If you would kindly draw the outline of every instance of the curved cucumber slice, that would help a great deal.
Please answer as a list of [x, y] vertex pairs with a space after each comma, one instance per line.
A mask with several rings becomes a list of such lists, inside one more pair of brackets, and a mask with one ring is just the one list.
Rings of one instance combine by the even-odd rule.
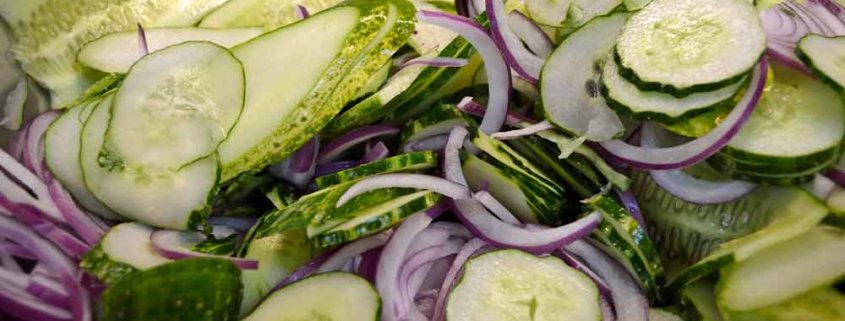
[[380, 317], [381, 301], [379, 294], [368, 281], [354, 274], [339, 272], [333, 272], [316, 275], [291, 284], [272, 294], [248, 316], [242, 321], [278, 321], [281, 315], [291, 320], [322, 320], [343, 321], [376, 320]]
[[845, 55], [845, 37], [826, 37], [822, 35], [814, 34], [807, 34], [798, 43], [796, 49], [796, 54], [799, 59], [807, 65], [814, 74], [840, 92], [843, 92], [843, 86], [845, 86], [845, 67], [840, 62]]
[[349, 169], [318, 177], [314, 180], [319, 190], [330, 186], [353, 181], [363, 178], [379, 174], [399, 172], [408, 172], [429, 169], [437, 167], [438, 161], [437, 155], [433, 152], [429, 151], [421, 151], [394, 156], [378, 161], [362, 165]]
[[528, 12], [532, 20], [539, 24], [552, 27], [561, 27], [567, 18], [569, 7], [576, 1], [570, 0], [529, 0], [525, 2], [525, 8]]
[[642, 119], [657, 120], [663, 122], [676, 122], [714, 109], [720, 106], [732, 104], [735, 94], [743, 87], [745, 81], [740, 81], [722, 88], [709, 92], [696, 93], [680, 99], [666, 93], [642, 91], [634, 84], [619, 75], [619, 68], [612, 56], [608, 56], [602, 75], [602, 92], [609, 106], [621, 113], [630, 115], [635, 118]]
[[241, 118], [219, 150], [224, 182], [244, 172], [255, 172], [290, 155], [325, 126], [404, 43], [413, 31], [415, 12], [413, 4], [405, 0], [374, 1], [362, 0], [351, 0], [297, 23], [273, 31], [233, 48], [234, 55], [243, 62], [246, 75], [246, 101]]
[[83, 177], [79, 159], [80, 149], [80, 136], [84, 124], [96, 106], [101, 103], [102, 98], [96, 98], [69, 109], [52, 123], [44, 137], [46, 163], [51, 172], [83, 207], [107, 219], [116, 220], [121, 219], [93, 196], [86, 187]]
[[568, 132], [595, 141], [606, 141], [623, 133], [624, 127], [617, 115], [609, 108], [599, 91], [599, 81], [604, 63], [608, 53], [616, 43], [617, 38], [628, 16], [626, 13], [618, 13], [605, 17], [596, 18], [563, 41], [547, 60], [541, 74], [540, 86], [543, 114], [548, 121]]
[[100, 166], [99, 158], [108, 125], [109, 112], [114, 96], [109, 95], [96, 107], [83, 128], [81, 138], [80, 161], [84, 180], [90, 192], [105, 205], [123, 217], [139, 221], [153, 226], [174, 229], [196, 229], [202, 225], [209, 210], [211, 196], [216, 190], [219, 176], [218, 163], [216, 154], [199, 160], [177, 171], [165, 170], [153, 170], [137, 167], [127, 167], [120, 170], [109, 170]]
[[751, 311], [728, 311], [725, 313], [731, 321], [792, 321], [796, 320], [807, 321], [830, 321], [845, 320], [845, 295], [832, 288], [824, 287], [818, 289], [780, 303]]
[[106, 284], [110, 284], [134, 272], [148, 269], [172, 261], [159, 255], [155, 250], [150, 238], [154, 230], [147, 226], [137, 223], [123, 223], [112, 227], [109, 231], [100, 241], [95, 248], [85, 255], [80, 263], [81, 268], [95, 276]]
[[449, 296], [447, 307], [447, 319], [453, 321], [478, 320], [500, 321], [509, 320], [573, 320], [594, 321], [601, 320], [602, 316], [599, 305], [598, 292], [595, 283], [584, 274], [566, 265], [562, 260], [553, 256], [542, 258], [516, 250], [501, 250], [483, 254], [468, 261], [461, 279]]
[[262, 27], [266, 30], [270, 30], [293, 23], [300, 20], [296, 12], [296, 6], [301, 5], [308, 9], [311, 15], [331, 7], [342, 1], [336, 0], [231, 0], [216, 10], [204, 17], [199, 26], [209, 28], [258, 27]]
[[757, 11], [749, 1], [739, 0], [655, 0], [632, 16], [620, 36], [615, 50], [622, 75], [643, 90], [656, 90], [682, 97], [696, 92], [711, 91], [736, 82], [755, 66], [766, 48], [766, 40]]
[[820, 82], [801, 73], [779, 65], [773, 65], [775, 74], [775, 82], [765, 94], [746, 124], [730, 142], [724, 151], [739, 160], [765, 164], [778, 164], [786, 162], [797, 164], [804, 163], [815, 163], [833, 158], [839, 154], [841, 143], [845, 132], [845, 105], [837, 93]]
[[111, 117], [99, 161], [101, 165], [111, 168], [139, 167], [154, 169], [176, 169], [212, 154], [237, 121], [242, 109], [244, 96], [244, 73], [240, 63], [227, 49], [208, 42], [186, 42], [147, 55], [132, 67], [122, 85], [117, 91], [111, 107]]
[[463, 115], [454, 105], [442, 103], [432, 107], [415, 119], [406, 123], [402, 131], [401, 140], [405, 143], [417, 141], [439, 135], [450, 133], [452, 128], [459, 126], [465, 127], [468, 124]]
[[159, 266], [155, 268], [130, 275], [107, 288], [102, 297], [102, 318], [107, 320], [144, 321], [179, 320], [212, 321], [237, 321], [238, 308], [242, 294], [241, 285], [241, 271], [231, 262], [221, 259], [196, 258], [178, 261]]
[[26, 1], [5, 1], [0, 3], [0, 14], [11, 28], [17, 41], [12, 51], [26, 72], [51, 91], [53, 106], [61, 106], [77, 97], [81, 93], [101, 75], [92, 74], [76, 62], [76, 54], [82, 44], [112, 32], [134, 29], [138, 21], [147, 27], [170, 26], [189, 26], [195, 24], [201, 17], [223, 4], [227, 0], [193, 0], [183, 1], [161, 0], [139, 0], [117, 1], [91, 0], [73, 1], [28, 0]]
[[556, 38], [563, 39], [583, 26], [590, 22], [595, 18], [607, 15], [619, 9], [622, 5], [623, 0], [573, 0], [567, 12], [567, 16], [562, 27], [557, 30]]
[[651, 308], [648, 314], [649, 314], [648, 321], [684, 321], [680, 316], [672, 312], [663, 309], [659, 309]]
[[[137, 49], [138, 37], [137, 31], [130, 30], [109, 34], [87, 43], [82, 47], [77, 55], [77, 61], [85, 66], [109, 73], [127, 73], [134, 63], [142, 58], [142, 53]], [[170, 46], [189, 41], [208, 41], [229, 48], [262, 34], [262, 28], [241, 28], [220, 30], [216, 29], [188, 28], [147, 28], [144, 33], [149, 52], [154, 52]]]
[[845, 230], [829, 226], [815, 228], [800, 236], [786, 240], [756, 253], [745, 261], [739, 262], [722, 271], [717, 293], [719, 305], [727, 310], [738, 311], [753, 310], [784, 301], [818, 287], [830, 285], [845, 276], [845, 256], [833, 254], [845, 252]]

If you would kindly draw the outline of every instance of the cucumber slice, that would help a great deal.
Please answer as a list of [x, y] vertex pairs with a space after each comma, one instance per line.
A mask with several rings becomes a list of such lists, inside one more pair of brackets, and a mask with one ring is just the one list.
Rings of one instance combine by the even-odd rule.
[[219, 150], [223, 170], [222, 177], [224, 182], [244, 172], [255, 172], [290, 155], [325, 126], [364, 85], [371, 76], [389, 60], [393, 53], [402, 46], [413, 31], [415, 12], [414, 5], [405, 0], [372, 1], [364, 0], [351, 0], [299, 22], [266, 34], [233, 48], [234, 55], [244, 63], [246, 78], [246, 101], [241, 118]]
[[448, 320], [454, 321], [473, 320], [570, 320], [597, 321], [602, 319], [597, 289], [595, 283], [585, 275], [570, 267], [557, 257], [552, 256], [541, 258], [516, 250], [500, 250], [483, 254], [468, 261], [465, 266], [463, 275], [457, 285], [449, 295], [446, 314]]
[[547, 224], [552, 225], [559, 224], [562, 220], [561, 213], [567, 206], [567, 200], [560, 192], [544, 182], [531, 175], [527, 175], [523, 172], [512, 169], [507, 166], [495, 161], [496, 166], [472, 155], [466, 155], [463, 160], [462, 169], [472, 190], [479, 190], [483, 182], [487, 182], [489, 186], [489, 192], [517, 217], [522, 222]]
[[146, 225], [134, 223], [123, 223], [112, 227], [92, 250], [83, 257], [80, 263], [81, 268], [95, 276], [101, 281], [107, 284], [112, 284], [130, 274], [138, 271], [145, 270], [170, 262], [171, 260], [161, 256], [155, 250], [150, 238], [154, 230]]
[[314, 180], [318, 189], [323, 189], [335, 185], [355, 181], [367, 177], [379, 174], [402, 172], [411, 172], [429, 169], [437, 167], [438, 163], [437, 155], [433, 152], [429, 151], [423, 151], [399, 155], [334, 173], [318, 177]]
[[651, 2], [653, 0], [623, 0], [623, 3], [625, 7], [628, 11], [635, 11], [639, 10], [643, 8]]
[[800, 236], [783, 241], [774, 246], [761, 250], [746, 260], [735, 264], [722, 271], [717, 293], [718, 302], [721, 307], [733, 311], [749, 311], [782, 302], [818, 287], [830, 285], [845, 275], [845, 256], [831, 254], [845, 252], [845, 230], [829, 226], [815, 228]]
[[241, 113], [244, 96], [244, 75], [242, 65], [228, 50], [210, 42], [186, 42], [146, 55], [132, 67], [122, 85], [117, 91], [111, 107], [111, 116], [99, 160], [101, 166], [122, 168], [135, 166], [147, 169], [177, 169], [206, 157], [215, 152], [220, 142], [225, 139]]
[[418, 117], [406, 123], [402, 131], [401, 138], [402, 142], [406, 143], [420, 140], [443, 134], [451, 133], [451, 129], [457, 126], [466, 127], [468, 124], [461, 112], [452, 104], [442, 103], [432, 107]]
[[820, 79], [830, 85], [837, 91], [841, 93], [845, 84], [845, 69], [840, 62], [845, 53], [845, 37], [826, 37], [822, 35], [814, 34], [807, 34], [798, 43], [796, 49], [796, 56]]
[[178, 261], [130, 275], [107, 288], [102, 297], [102, 316], [104, 320], [146, 321], [183, 320], [208, 321], [236, 321], [241, 295], [241, 271], [231, 262], [220, 259], [197, 258]]
[[774, 64], [773, 68], [775, 75], [775, 81], [766, 93], [748, 121], [723, 151], [737, 159], [741, 159], [750, 162], [775, 165], [786, 162], [794, 164], [809, 163], [808, 167], [814, 164], [826, 162], [837, 157], [841, 150], [840, 146], [845, 132], [845, 105], [835, 91], [808, 76], [780, 65]]
[[381, 299], [378, 293], [368, 281], [354, 274], [338, 272], [331, 272], [310, 277], [289, 285], [271, 295], [247, 317], [242, 321], [278, 321], [281, 315], [291, 320], [323, 320], [342, 321], [379, 320], [381, 308]]
[[212, 28], [221, 29], [237, 27], [262, 27], [266, 30], [272, 30], [301, 20], [296, 13], [296, 6], [301, 5], [308, 9], [311, 14], [330, 8], [342, 2], [338, 0], [230, 0], [223, 6], [204, 17], [199, 26], [205, 28]]
[[80, 136], [84, 124], [96, 106], [101, 103], [102, 98], [96, 98], [77, 106], [69, 109], [54, 121], [50, 126], [44, 137], [45, 155], [45, 161], [53, 176], [59, 180], [81, 206], [104, 218], [112, 220], [120, 220], [120, 218], [93, 196], [88, 190], [83, 179], [82, 171], [79, 160], [80, 146]]
[[714, 283], [709, 280], [699, 280], [685, 287], [681, 293], [682, 297], [682, 304], [685, 308], [689, 319], [693, 320], [708, 321], [723, 321], [722, 315], [717, 306], [714, 287]]
[[100, 166], [98, 161], [108, 125], [109, 112], [114, 96], [108, 95], [93, 111], [83, 128], [81, 136], [80, 161], [84, 180], [89, 191], [101, 202], [122, 217], [139, 221], [153, 226], [174, 229], [196, 229], [204, 224], [204, 220], [210, 210], [211, 197], [216, 190], [219, 176], [217, 156], [213, 154], [177, 171], [153, 171], [135, 167], [128, 167], [118, 171], [110, 171]]
[[539, 24], [552, 27], [562, 27], [568, 16], [568, 12], [574, 1], [575, 0], [529, 0], [525, 2], [525, 8], [533, 21]]
[[567, 16], [562, 27], [557, 30], [556, 38], [562, 40], [597, 17], [604, 16], [616, 11], [622, 7], [623, 0], [573, 0], [567, 14]]
[[392, 61], [385, 64], [377, 71], [372, 75], [365, 85], [361, 88], [353, 99], [353, 100], [357, 100], [362, 98], [367, 95], [377, 92], [387, 80], [393, 65]]
[[136, 23], [141, 22], [147, 27], [170, 26], [189, 26], [195, 24], [201, 17], [223, 4], [227, 0], [196, 0], [184, 1], [160, 0], [133, 0], [113, 2], [98, 0], [68, 1], [29, 0], [27, 1], [5, 1], [0, 4], [0, 14], [11, 29], [17, 41], [11, 50], [26, 72], [51, 91], [53, 107], [64, 106], [80, 94], [101, 75], [93, 74], [75, 61], [76, 54], [82, 44], [112, 32], [136, 28]]
[[[442, 51], [446, 47], [457, 37], [456, 33], [448, 29], [440, 27], [435, 25], [423, 23], [419, 23], [416, 28], [416, 32], [408, 39], [408, 45], [415, 50], [418, 54], [423, 55], [436, 54]], [[424, 10], [440, 11], [439, 9], [433, 8], [429, 5], [425, 6]], [[419, 2], [416, 2], [418, 9], [422, 9]]]
[[653, 308], [649, 309], [648, 318], [649, 321], [684, 321], [680, 316], [674, 313], [664, 309], [658, 309]]
[[399, 223], [409, 216], [427, 209], [437, 204], [440, 200], [440, 195], [429, 191], [422, 191], [392, 199], [386, 202], [341, 216], [334, 216], [324, 220], [325, 225], [316, 229], [331, 228], [314, 236], [313, 239], [317, 246], [324, 248], [328, 248], [359, 239], [385, 230]]
[[778, 304], [751, 311], [738, 312], [730, 311], [726, 313], [731, 321], [792, 321], [796, 320], [807, 321], [836, 321], [845, 319], [845, 295], [839, 292], [834, 289], [825, 287], [810, 292]]
[[[142, 58], [142, 53], [137, 49], [138, 37], [137, 31], [130, 30], [108, 34], [85, 44], [79, 51], [77, 55], [77, 61], [85, 66], [108, 73], [127, 73], [134, 63]], [[150, 53], [187, 41], [207, 41], [229, 48], [262, 34], [262, 28], [241, 28], [220, 30], [214, 29], [190, 28], [149, 28], [144, 30], [147, 47]]]
[[696, 92], [712, 91], [737, 82], [753, 68], [766, 49], [766, 38], [757, 11], [750, 2], [743, 0], [654, 0], [647, 6], [633, 15], [620, 35], [615, 51], [622, 75], [643, 90], [655, 90], [683, 97]]
[[563, 41], [547, 60], [540, 77], [540, 91], [544, 118], [564, 130], [577, 136], [583, 136], [592, 141], [603, 141], [612, 139], [622, 134], [624, 127], [617, 115], [609, 108], [599, 92], [599, 81], [604, 63], [608, 53], [616, 43], [617, 38], [628, 16], [626, 13], [618, 13], [609, 16], [596, 18]]
[[733, 99], [746, 82], [741, 80], [735, 83], [714, 91], [697, 93], [679, 99], [666, 93], [642, 91], [626, 79], [620, 76], [618, 66], [612, 56], [608, 56], [602, 74], [602, 92], [609, 106], [618, 112], [639, 119], [654, 120], [666, 123], [673, 123], [690, 118], [715, 109], [721, 106], [733, 106]]
[[829, 212], [827, 208], [823, 203], [807, 192], [801, 189], [792, 187], [770, 187], [766, 201], [774, 209], [773, 214], [766, 225], [750, 234], [734, 239], [721, 245], [706, 257], [695, 264], [686, 268], [671, 279], [670, 290], [675, 290], [714, 272], [732, 263], [745, 261], [760, 252], [812, 230]]

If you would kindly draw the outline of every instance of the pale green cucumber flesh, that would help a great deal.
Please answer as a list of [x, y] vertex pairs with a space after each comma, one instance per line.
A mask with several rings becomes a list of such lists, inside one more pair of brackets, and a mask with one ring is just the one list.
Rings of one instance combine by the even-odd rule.
[[321, 189], [338, 184], [354, 181], [374, 175], [388, 173], [417, 171], [429, 169], [437, 167], [438, 162], [437, 155], [433, 152], [427, 151], [402, 154], [334, 173], [318, 177], [314, 180], [318, 189]]
[[[87, 43], [80, 49], [77, 55], [77, 61], [86, 66], [106, 73], [127, 73], [134, 63], [141, 59], [142, 55], [138, 47], [138, 33], [134, 30], [129, 30], [109, 34]], [[154, 52], [179, 43], [190, 41], [208, 41], [227, 48], [233, 47], [261, 34], [263, 30], [259, 28], [209, 29], [188, 27], [172, 28], [145, 28], [145, 39], [149, 52]]]
[[204, 17], [198, 26], [206, 28], [260, 27], [266, 30], [272, 30], [301, 20], [296, 13], [296, 5], [303, 5], [312, 15], [336, 5], [342, 1], [335, 0], [230, 0], [224, 5]]
[[[353, 0], [292, 25], [274, 31], [235, 47], [232, 52], [244, 63], [247, 85], [245, 106], [241, 118], [219, 150], [223, 169], [223, 182], [241, 173], [259, 171], [265, 166], [285, 158], [326, 125], [390, 57], [407, 39], [413, 30], [414, 8], [412, 4], [403, 0], [376, 2]], [[320, 37], [314, 37], [316, 29]]]
[[845, 295], [831, 288], [823, 287], [780, 303], [751, 311], [738, 312], [734, 311], [729, 311], [725, 313], [731, 321], [792, 321], [796, 320], [807, 321], [836, 321], [845, 319]]
[[140, 223], [123, 223], [112, 227], [109, 231], [100, 241], [95, 248], [84, 256], [79, 266], [95, 276], [100, 280], [108, 284], [112, 283], [135, 271], [146, 270], [172, 261], [157, 254], [149, 236], [155, 231], [151, 228]]
[[272, 294], [247, 317], [242, 321], [277, 321], [281, 315], [292, 320], [325, 320], [340, 321], [375, 320], [380, 317], [381, 301], [379, 294], [368, 281], [354, 274], [339, 272], [333, 272], [316, 275], [291, 284]]
[[845, 37], [827, 37], [816, 34], [808, 34], [801, 39], [797, 45], [796, 50], [797, 57], [808, 66], [813, 73], [815, 75], [839, 92], [843, 92], [843, 85], [845, 85], [845, 66], [842, 61], [845, 56]]
[[595, 18], [607, 15], [618, 10], [621, 6], [623, 1], [619, 0], [572, 0], [566, 16], [563, 20], [562, 26], [558, 28], [555, 35], [558, 40], [562, 40]]
[[601, 320], [601, 312], [598, 300], [598, 291], [594, 283], [585, 275], [569, 267], [561, 260], [553, 256], [541, 258], [515, 250], [501, 250], [483, 254], [467, 262], [463, 275], [449, 296], [446, 311], [447, 319], [453, 321], [478, 320], [500, 321], [509, 320], [573, 320], [596, 321]]

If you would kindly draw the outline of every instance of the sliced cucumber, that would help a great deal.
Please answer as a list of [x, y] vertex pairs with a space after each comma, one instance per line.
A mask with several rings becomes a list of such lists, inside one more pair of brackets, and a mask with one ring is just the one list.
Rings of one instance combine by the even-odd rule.
[[399, 172], [410, 172], [429, 169], [437, 167], [438, 161], [437, 156], [434, 152], [428, 151], [424, 151], [398, 155], [374, 162], [362, 165], [349, 169], [315, 178], [315, 183], [318, 189], [326, 188], [335, 185], [348, 182], [355, 181], [362, 178], [379, 174]]
[[742, 262], [756, 254], [780, 243], [803, 234], [813, 229], [829, 212], [826, 206], [809, 193], [799, 188], [775, 187], [770, 187], [768, 193], [770, 193], [766, 200], [773, 209], [773, 214], [766, 225], [750, 234], [737, 238], [723, 244], [710, 253], [707, 257], [688, 267], [673, 277], [670, 289], [678, 289], [688, 284], [714, 272], [723, 267], [735, 262]]
[[836, 321], [845, 319], [845, 295], [831, 288], [824, 287], [774, 305], [751, 311], [738, 312], [732, 311], [726, 313], [731, 321], [793, 321], [797, 320], [806, 321]]
[[[77, 55], [77, 61], [85, 66], [108, 73], [126, 73], [135, 62], [141, 59], [142, 55], [138, 48], [138, 34], [133, 29], [109, 34], [85, 44], [79, 51]], [[189, 41], [208, 41], [229, 48], [262, 34], [262, 29], [258, 28], [214, 29], [190, 28], [149, 28], [144, 31], [148, 51], [152, 52], [160, 50], [170, 46]]]
[[95, 248], [85, 255], [80, 263], [80, 267], [87, 272], [95, 276], [101, 281], [107, 284], [111, 284], [134, 272], [144, 270], [167, 263], [171, 261], [156, 252], [150, 238], [154, 230], [147, 226], [137, 223], [122, 223], [111, 228], [100, 241]]
[[666, 123], [674, 123], [715, 109], [721, 106], [731, 106], [737, 93], [746, 83], [742, 80], [722, 88], [709, 92], [696, 93], [680, 99], [666, 93], [642, 91], [635, 85], [619, 75], [619, 69], [612, 56], [608, 56], [602, 75], [602, 92], [609, 106], [613, 108], [618, 112], [629, 115], [633, 118], [655, 120]]
[[387, 80], [393, 65], [393, 61], [389, 61], [382, 66], [379, 70], [374, 73], [362, 88], [361, 88], [353, 99], [354, 100], [360, 99], [370, 94], [377, 92]]
[[723, 151], [738, 160], [765, 165], [796, 164], [803, 168], [836, 160], [840, 154], [842, 140], [845, 135], [845, 105], [835, 91], [808, 76], [780, 65], [774, 65], [775, 81], [766, 93], [748, 121]]
[[562, 27], [568, 16], [568, 12], [574, 1], [575, 0], [529, 0], [525, 2], [525, 7], [533, 21], [539, 24], [552, 27]]
[[99, 201], [88, 190], [85, 184], [79, 160], [80, 146], [80, 136], [84, 124], [92, 112], [101, 102], [103, 98], [96, 98], [77, 106], [69, 109], [52, 123], [44, 136], [45, 152], [45, 160], [48, 167], [55, 178], [59, 180], [81, 206], [107, 219], [116, 220], [121, 219]]
[[401, 140], [405, 143], [421, 140], [435, 136], [450, 133], [452, 129], [457, 126], [466, 127], [468, 124], [461, 112], [452, 104], [441, 103], [430, 108], [418, 117], [406, 123], [402, 131]]
[[93, 0], [71, 1], [29, 0], [27, 1], [5, 1], [0, 4], [0, 14], [11, 29], [17, 41], [11, 51], [26, 72], [52, 92], [52, 106], [61, 106], [75, 98], [100, 76], [92, 73], [75, 62], [76, 54], [81, 45], [108, 33], [135, 28], [137, 22], [141, 22], [147, 27], [170, 26], [189, 26], [195, 24], [204, 15], [223, 4], [226, 0], [193, 0], [178, 2], [170, 0], [143, 0], [113, 1]]
[[440, 195], [429, 191], [418, 192], [395, 198], [386, 202], [341, 216], [333, 216], [323, 221], [325, 225], [317, 228], [317, 230], [329, 227], [329, 229], [316, 235], [312, 238], [318, 247], [328, 248], [381, 232], [399, 223], [409, 216], [427, 209], [437, 204], [440, 200]]
[[679, 315], [673, 312], [664, 309], [654, 308], [649, 309], [648, 318], [649, 321], [685, 321]]
[[240, 119], [219, 150], [223, 170], [222, 177], [226, 181], [244, 172], [255, 172], [288, 156], [324, 127], [405, 42], [413, 31], [415, 7], [406, 0], [373, 1], [351, 0], [299, 22], [266, 34], [233, 48], [234, 55], [244, 63], [246, 78], [246, 102]]
[[599, 81], [607, 54], [613, 47], [620, 32], [628, 16], [626, 13], [618, 13], [605, 17], [596, 18], [563, 41], [547, 60], [542, 70], [540, 82], [540, 91], [542, 102], [542, 108], [545, 119], [564, 130], [577, 136], [583, 136], [592, 141], [605, 141], [621, 135], [624, 130], [623, 125], [618, 117], [607, 105], [599, 91]]
[[703, 321], [723, 321], [722, 315], [717, 306], [714, 287], [714, 283], [709, 280], [699, 280], [685, 287], [682, 292], [682, 304], [685, 308], [689, 319]]
[[484, 181], [488, 184], [490, 193], [495, 197], [521, 221], [526, 223], [561, 224], [561, 213], [567, 205], [567, 199], [559, 191], [534, 176], [528, 175], [521, 171], [512, 169], [507, 166], [495, 161], [496, 166], [473, 155], [466, 155], [463, 160], [462, 169], [472, 190], [479, 190]]
[[830, 285], [845, 276], [845, 256], [833, 254], [836, 253], [845, 253], [845, 230], [828, 226], [815, 228], [800, 236], [786, 240], [757, 252], [746, 260], [737, 263], [722, 271], [717, 293], [718, 300], [720, 307], [733, 311], [745, 311], [757, 309], [784, 301], [818, 287]]
[[556, 39], [557, 37], [560, 41], [595, 18], [607, 15], [619, 9], [622, 6], [623, 0], [573, 0], [569, 9], [567, 12], [567, 16], [562, 27], [557, 30]]
[[757, 11], [750, 2], [743, 0], [654, 0], [647, 6], [633, 15], [620, 35], [615, 51], [622, 75], [643, 90], [655, 90], [683, 97], [696, 92], [712, 91], [737, 82], [754, 67], [766, 49], [766, 38]]
[[244, 75], [242, 65], [228, 50], [210, 42], [186, 42], [146, 55], [134, 65], [116, 93], [111, 108], [111, 116], [103, 147], [98, 160], [102, 166], [111, 168], [140, 167], [147, 169], [177, 169], [206, 157], [215, 152], [219, 143], [225, 139], [241, 113], [244, 97]]
[[845, 86], [845, 66], [842, 65], [841, 61], [845, 55], [845, 37], [826, 37], [822, 35], [814, 34], [807, 34], [798, 43], [796, 50], [797, 57], [809, 67], [813, 74], [832, 86], [839, 92], [843, 92], [843, 86]]
[[623, 3], [625, 7], [628, 11], [634, 11], [639, 10], [643, 8], [651, 2], [653, 0], [623, 0]]
[[0, 126], [2, 126], [6, 129], [13, 131], [19, 130], [24, 120], [25, 108], [27, 100], [29, 85], [26, 77], [20, 77], [20, 78], [14, 88], [8, 94], [5, 98], [5, 104], [3, 108], [2, 118], [0, 118]]
[[515, 250], [501, 250], [483, 254], [468, 261], [465, 266], [463, 274], [459, 282], [449, 295], [446, 313], [447, 319], [452, 321], [479, 320], [499, 321], [508, 320], [570, 320], [597, 321], [602, 319], [597, 289], [595, 283], [585, 275], [570, 267], [557, 257], [551, 256], [542, 258]]
[[152, 171], [137, 167], [128, 167], [118, 171], [110, 171], [100, 166], [98, 161], [108, 125], [109, 111], [114, 96], [109, 95], [93, 111], [83, 128], [81, 136], [80, 161], [84, 180], [89, 191], [101, 202], [122, 217], [139, 221], [154, 226], [175, 229], [195, 229], [205, 224], [204, 220], [210, 210], [210, 200], [216, 190], [219, 176], [217, 156], [213, 154], [177, 171]]
[[[411, 36], [408, 42], [408, 45], [421, 55], [436, 54], [440, 52], [454, 40], [457, 36], [456, 32], [435, 25], [423, 23], [418, 23], [415, 34]], [[431, 5], [427, 5], [423, 10], [432, 10]], [[420, 2], [416, 2], [418, 9], [420, 9]], [[438, 9], [434, 9], [434, 11], [441, 11]]]
[[221, 7], [204, 17], [199, 26], [206, 28], [260, 27], [270, 30], [296, 22], [301, 19], [296, 15], [296, 6], [301, 5], [308, 9], [311, 14], [330, 8], [342, 2], [338, 0], [231, 0]]
[[130, 275], [107, 288], [102, 297], [102, 316], [104, 320], [147, 321], [182, 320], [209, 321], [236, 321], [241, 295], [241, 271], [230, 261], [219, 259], [197, 258], [173, 262], [145, 271]]
[[271, 295], [247, 317], [242, 321], [279, 321], [281, 316], [290, 320], [322, 320], [343, 321], [378, 320], [381, 313], [381, 299], [378, 293], [368, 281], [354, 274], [338, 272], [333, 272], [313, 276], [289, 285]]
[[385, 107], [390, 101], [404, 92], [417, 78], [426, 68], [425, 66], [410, 66], [400, 70], [394, 75], [388, 79], [386, 84], [375, 93], [369, 96], [330, 121], [321, 134], [326, 137], [334, 137], [352, 129], [374, 123], [379, 119], [384, 116]]

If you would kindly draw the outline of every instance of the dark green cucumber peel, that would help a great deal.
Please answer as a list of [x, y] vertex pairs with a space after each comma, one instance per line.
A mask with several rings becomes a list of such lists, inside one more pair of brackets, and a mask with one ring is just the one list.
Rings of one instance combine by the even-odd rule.
[[828, 85], [835, 90], [840, 93], [845, 92], [845, 90], [842, 85], [838, 83], [827, 75], [822, 69], [818, 68], [811, 58], [809, 56], [802, 48], [799, 41], [799, 45], [795, 49], [795, 53], [797, 57], [812, 73], [815, 76], [824, 83]]
[[322, 189], [331, 186], [342, 183], [354, 181], [370, 176], [387, 173], [415, 171], [430, 169], [437, 166], [437, 155], [431, 151], [422, 151], [399, 155], [334, 173], [318, 177], [314, 180], [318, 189]]
[[[308, 226], [308, 233], [309, 237], [313, 238], [337, 226], [341, 225], [350, 220], [354, 219], [359, 215], [365, 214], [367, 209], [371, 208], [392, 200], [412, 193], [414, 189], [398, 188], [390, 188], [369, 192], [354, 198], [339, 208], [334, 206], [342, 193], [327, 195], [323, 200], [330, 204], [321, 207], [315, 211], [311, 212], [312, 217]], [[345, 187], [340, 190], [344, 192], [347, 188]]]
[[198, 321], [222, 321], [237, 320], [242, 293], [241, 272], [232, 262], [220, 259], [197, 258], [178, 261], [126, 276], [108, 287], [102, 296], [103, 320], [140, 321], [191, 320]]
[[578, 199], [585, 199], [599, 193], [604, 182], [598, 180], [598, 178], [591, 168], [585, 167], [583, 163], [577, 161], [573, 155], [565, 159], [558, 159], [545, 142], [535, 137], [528, 137], [507, 141], [508, 145], [536, 164], [547, 173], [551, 173], [563, 182], [570, 189], [577, 193]]
[[430, 108], [418, 117], [407, 123], [403, 127], [400, 140], [403, 142], [407, 142], [413, 137], [419, 133], [423, 132], [428, 127], [446, 122], [450, 122], [467, 124], [464, 114], [459, 111], [453, 104], [440, 103]]
[[[344, 75], [340, 77], [334, 77], [328, 81], [321, 81], [296, 107], [269, 135], [232, 161], [224, 165], [222, 178], [224, 182], [244, 172], [256, 172], [268, 165], [284, 159], [328, 124], [355, 95], [371, 76], [381, 68], [391, 57], [384, 52], [394, 52], [400, 48], [414, 31], [416, 9], [412, 3], [404, 0], [375, 1], [361, 0], [349, 0], [339, 6], [354, 6], [360, 10], [361, 18], [356, 30], [361, 30], [366, 36], [347, 38], [339, 55], [333, 60], [325, 71], [323, 75]], [[392, 25], [386, 27], [385, 22], [389, 16], [394, 16], [396, 20]], [[251, 41], [238, 46], [248, 45]], [[237, 53], [237, 47], [232, 49]]]
[[83, 256], [79, 264], [81, 269], [92, 275], [105, 284], [112, 284], [139, 270], [127, 264], [111, 260], [103, 250], [100, 242], [96, 246]]

